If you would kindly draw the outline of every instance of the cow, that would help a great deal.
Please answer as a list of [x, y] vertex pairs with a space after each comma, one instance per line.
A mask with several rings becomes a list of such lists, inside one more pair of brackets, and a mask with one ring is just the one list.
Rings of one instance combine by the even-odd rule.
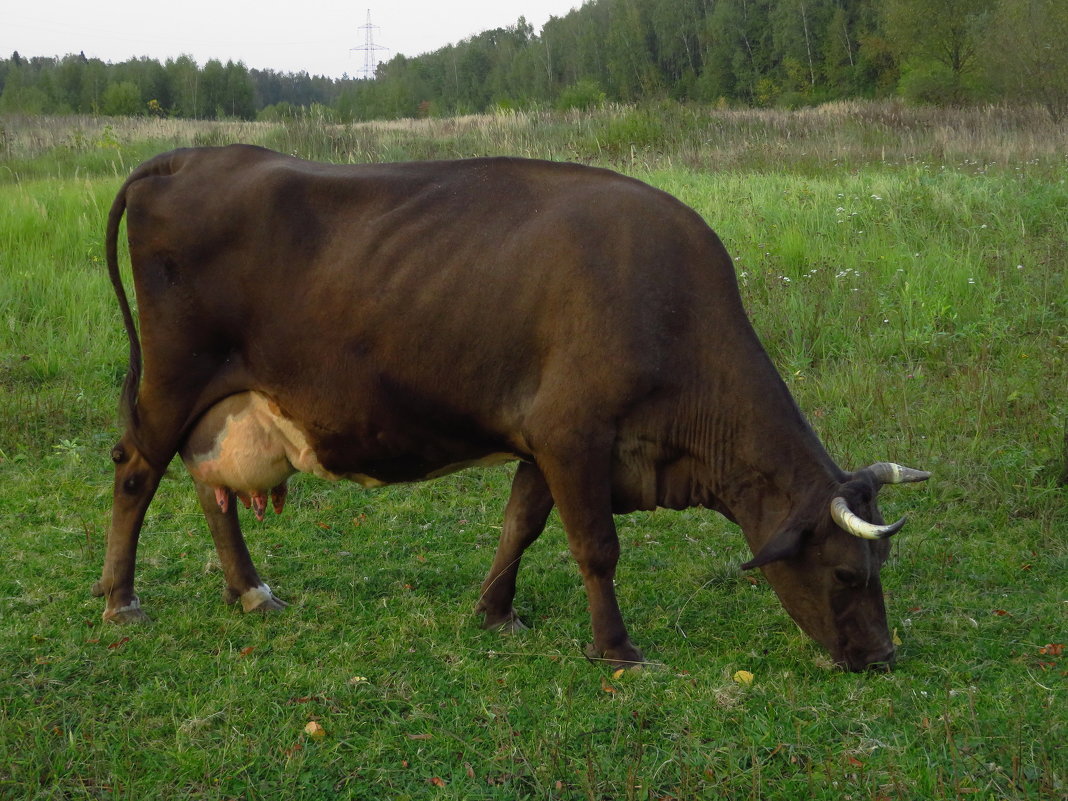
[[[519, 561], [556, 506], [588, 595], [593, 639], [586, 656], [616, 665], [642, 664], [645, 658], [628, 636], [613, 588], [619, 548], [613, 515], [657, 508], [707, 507], [739, 525], [754, 555], [742, 568], [761, 568], [792, 618], [845, 669], [888, 668], [894, 659], [879, 576], [892, 536], [905, 521], [885, 525], [875, 502], [881, 485], [926, 480], [929, 473], [885, 462], [847, 473], [830, 458], [766, 354], [743, 309], [732, 262], [719, 238], [697, 213], [666, 193], [612, 171], [567, 163], [508, 158], [360, 165], [319, 164], [248, 145], [174, 150], [137, 166], [118, 192], [107, 221], [106, 260], [129, 341], [129, 367], [121, 398], [126, 430], [110, 455], [115, 464], [113, 507], [102, 574], [93, 592], [106, 598], [104, 619], [122, 624], [147, 620], [133, 587], [136, 546], [146, 510], [172, 457], [182, 454], [223, 566], [226, 599], [248, 610], [279, 610], [285, 605], [257, 574], [240, 531], [236, 497], [264, 516], [269, 495], [280, 512], [288, 476], [298, 471], [375, 486], [428, 479], [472, 465], [517, 461], [500, 540], [476, 607], [486, 628], [515, 631], [524, 627], [513, 606]], [[118, 238], [124, 214], [137, 304], [136, 322], [118, 269]]]

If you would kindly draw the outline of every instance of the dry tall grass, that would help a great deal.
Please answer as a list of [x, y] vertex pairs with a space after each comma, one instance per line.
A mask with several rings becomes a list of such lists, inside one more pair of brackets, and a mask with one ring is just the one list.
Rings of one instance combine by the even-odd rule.
[[73, 116], [67, 117], [0, 117], [0, 159], [25, 159], [61, 150], [155, 146], [159, 150], [174, 146], [246, 142], [265, 145], [306, 157], [345, 162], [382, 161], [500, 154], [651, 167], [682, 165], [698, 169], [767, 168], [806, 165], [924, 162], [934, 165], [1007, 165], [1068, 158], [1068, 127], [1053, 123], [1041, 108], [991, 106], [955, 109], [908, 106], [898, 101], [846, 101], [801, 110], [727, 109], [669, 104], [640, 107], [613, 105], [591, 112], [514, 111], [462, 117], [338, 124], [311, 115], [285, 123]]

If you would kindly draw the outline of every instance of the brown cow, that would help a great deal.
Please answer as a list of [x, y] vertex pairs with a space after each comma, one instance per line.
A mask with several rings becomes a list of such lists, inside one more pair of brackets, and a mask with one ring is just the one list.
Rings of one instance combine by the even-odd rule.
[[[280, 510], [287, 476], [297, 470], [374, 485], [422, 480], [473, 464], [519, 459], [500, 543], [477, 605], [487, 627], [521, 628], [512, 605], [519, 559], [557, 505], [588, 594], [594, 638], [587, 654], [621, 664], [643, 661], [625, 629], [612, 584], [619, 551], [613, 513], [704, 505], [739, 523], [761, 567], [793, 619], [849, 670], [891, 664], [893, 657], [878, 572], [901, 521], [885, 527], [875, 503], [881, 484], [925, 480], [929, 474], [883, 463], [850, 474], [837, 467], [807, 424], [755, 335], [742, 308], [731, 260], [719, 240], [695, 212], [658, 190], [613, 172], [568, 164], [513, 159], [342, 166], [307, 162], [251, 146], [176, 150], [139, 166], [121, 188], [110, 212], [107, 235], [108, 264], [130, 341], [130, 363], [122, 404], [128, 423], [112, 454], [116, 467], [113, 513], [99, 593], [106, 596], [105, 619], [123, 623], [144, 620], [133, 585], [136, 544], [146, 510], [169, 461], [180, 450], [189, 467], [225, 573], [228, 597], [253, 610], [283, 607], [257, 574], [240, 533], [234, 493], [263, 513], [269, 493]], [[138, 307], [140, 337], [119, 275], [116, 238], [125, 212]]]

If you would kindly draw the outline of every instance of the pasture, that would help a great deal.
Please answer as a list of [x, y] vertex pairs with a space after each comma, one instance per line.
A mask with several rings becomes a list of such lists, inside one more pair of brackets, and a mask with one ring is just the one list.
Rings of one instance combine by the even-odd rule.
[[[716, 111], [672, 106], [337, 126], [306, 120], [286, 124], [0, 118], [0, 764], [0, 798], [25, 799], [696, 799], [1068, 799], [1067, 643], [1068, 639], [1068, 133], [1035, 113], [992, 109], [940, 113], [890, 104], [841, 104], [802, 112]], [[261, 574], [290, 608], [265, 618], [221, 604], [222, 576], [189, 479], [177, 461], [150, 507], [139, 550], [138, 590], [153, 625], [127, 628], [104, 625], [89, 586], [99, 576], [112, 491], [109, 450], [121, 431], [116, 408], [128, 350], [103, 258], [104, 220], [114, 192], [139, 160], [177, 145], [250, 141], [311, 158], [360, 161], [506, 154], [575, 160], [614, 167], [677, 195], [706, 218], [733, 254], [747, 307], [765, 346], [831, 454], [847, 469], [886, 459], [934, 472], [927, 484], [885, 488], [880, 500], [886, 519], [910, 516], [883, 571], [889, 623], [901, 644], [893, 673], [842, 674], [791, 621], [760, 574], [739, 571], [748, 554], [739, 530], [710, 511], [659, 512], [616, 518], [623, 550], [617, 580], [621, 606], [635, 643], [663, 668], [615, 674], [581, 656], [589, 635], [585, 594], [556, 516], [525, 558], [515, 606], [531, 630], [506, 638], [480, 629], [472, 610], [498, 536], [512, 468], [471, 470], [429, 483], [376, 490], [297, 477], [285, 513], [260, 523], [242, 510], [244, 531]]]

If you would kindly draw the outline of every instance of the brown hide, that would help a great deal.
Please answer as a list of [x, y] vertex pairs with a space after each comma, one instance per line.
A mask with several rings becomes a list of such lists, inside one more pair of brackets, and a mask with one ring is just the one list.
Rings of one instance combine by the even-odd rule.
[[[612, 172], [575, 165], [512, 159], [346, 166], [312, 163], [248, 146], [173, 151], [138, 167], [120, 191], [109, 218], [109, 265], [131, 340], [131, 369], [123, 399], [129, 426], [116, 452], [115, 507], [100, 592], [108, 596], [106, 619], [143, 618], [133, 588], [133, 554], [141, 521], [164, 466], [192, 438], [204, 439], [199, 452], [228, 446], [218, 405], [235, 394], [266, 399], [282, 428], [299, 432], [304, 463], [270, 437], [264, 452], [284, 452], [292, 468], [374, 484], [420, 480], [484, 460], [520, 459], [500, 545], [478, 605], [488, 625], [519, 626], [512, 604], [519, 557], [540, 531], [551, 506], [558, 507], [590, 599], [595, 656], [622, 663], [642, 660], [626, 633], [612, 587], [618, 548], [612, 513], [705, 505], [740, 523], [768, 576], [790, 614], [841, 663], [855, 669], [892, 658], [878, 576], [886, 545], [852, 538], [830, 521], [830, 499], [846, 492], [857, 515], [876, 521], [875, 484], [837, 469], [801, 415], [758, 341], [743, 311], [730, 259], [716, 236], [695, 212], [658, 190]], [[224, 472], [198, 473], [192, 460], [199, 496], [227, 572], [228, 594], [255, 608], [274, 599], [249, 562], [234, 510], [213, 507], [211, 491], [238, 490]], [[125, 210], [140, 328], [139, 339], [118, 273], [115, 239]], [[229, 466], [236, 474], [262, 466], [254, 448]]]

